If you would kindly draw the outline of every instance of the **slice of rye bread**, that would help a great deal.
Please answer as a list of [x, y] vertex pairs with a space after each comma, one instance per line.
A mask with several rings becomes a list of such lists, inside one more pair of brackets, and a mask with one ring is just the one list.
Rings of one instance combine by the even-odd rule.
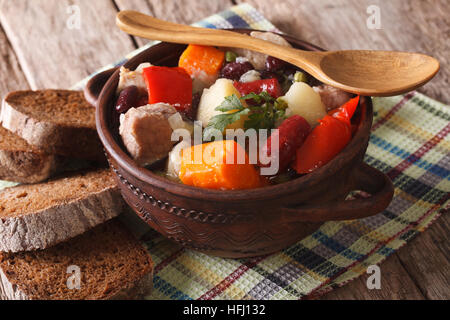
[[103, 148], [96, 131], [95, 118], [95, 109], [86, 101], [82, 92], [67, 90], [48, 90], [28, 91], [18, 91], [9, 93], [3, 101], [0, 116], [0, 121], [5, 128], [20, 136], [30, 144], [50, 154], [56, 154], [70, 157], [101, 161], [104, 161]]
[[24, 140], [15, 134], [0, 126], [0, 180], [5, 180], [23, 183], [37, 183], [48, 179], [51, 175], [55, 173], [57, 169], [63, 161], [62, 157], [48, 154], [37, 148], [30, 145]]
[[88, 160], [69, 158], [62, 156], [48, 154], [41, 150], [29, 144], [17, 135], [0, 126], [0, 180], [4, 180], [9, 181], [28, 184], [37, 183], [47, 180], [51, 177], [67, 172], [85, 170], [89, 168], [94, 168], [98, 167], [98, 163]]
[[0, 192], [0, 251], [11, 252], [28, 251], [38, 249], [44, 249], [83, 233], [95, 226], [119, 215], [124, 207], [124, 203], [112, 174], [108, 169], [69, 174], [68, 176], [53, 179], [45, 183], [30, 185], [22, 185], [5, 189]]
[[[116, 218], [71, 240], [45, 250], [16, 253], [0, 253], [0, 298], [12, 300], [86, 300], [114, 299], [133, 299], [140, 298], [150, 293], [152, 286], [153, 263], [147, 251]], [[77, 269], [80, 276], [79, 289], [74, 288], [77, 283], [75, 279]]]

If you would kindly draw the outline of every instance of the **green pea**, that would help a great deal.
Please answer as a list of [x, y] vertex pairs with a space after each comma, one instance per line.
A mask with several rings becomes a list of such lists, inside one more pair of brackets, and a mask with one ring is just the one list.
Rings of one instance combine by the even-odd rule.
[[306, 74], [302, 73], [304, 72], [297, 71], [294, 76], [294, 82], [307, 82], [307, 78]]
[[225, 58], [226, 62], [235, 62], [237, 57], [237, 56], [234, 52], [230, 51], [227, 51], [225, 54]]

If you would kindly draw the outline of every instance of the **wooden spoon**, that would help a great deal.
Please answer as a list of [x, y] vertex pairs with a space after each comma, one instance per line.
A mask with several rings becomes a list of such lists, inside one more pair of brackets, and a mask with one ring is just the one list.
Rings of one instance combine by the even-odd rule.
[[322, 82], [349, 92], [370, 96], [388, 96], [404, 93], [415, 89], [423, 85], [435, 75], [439, 69], [439, 62], [434, 58], [423, 54], [391, 51], [351, 50], [318, 52], [312, 51], [305, 51], [282, 46], [266, 41], [230, 31], [194, 27], [163, 21], [135, 11], [120, 11], [117, 16], [116, 22], [120, 29], [130, 34], [144, 38], [174, 43], [234, 47], [247, 49], [267, 54], [286, 61], [301, 68]]

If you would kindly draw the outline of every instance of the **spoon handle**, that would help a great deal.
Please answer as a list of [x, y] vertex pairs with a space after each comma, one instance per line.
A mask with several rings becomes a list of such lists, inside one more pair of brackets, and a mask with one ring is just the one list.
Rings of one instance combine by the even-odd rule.
[[317, 52], [305, 51], [279, 45], [270, 42], [234, 32], [225, 30], [209, 29], [184, 25], [165, 21], [134, 11], [122, 11], [117, 14], [116, 22], [119, 28], [129, 34], [149, 39], [175, 43], [217, 46], [242, 48], [264, 53], [270, 52], [270, 55], [288, 62], [301, 68], [320, 79], [320, 70], [317, 66], [323, 56], [323, 52]]

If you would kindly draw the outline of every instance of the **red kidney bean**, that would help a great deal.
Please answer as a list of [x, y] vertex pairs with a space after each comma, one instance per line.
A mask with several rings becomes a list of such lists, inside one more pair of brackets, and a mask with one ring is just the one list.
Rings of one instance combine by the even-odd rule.
[[200, 103], [201, 95], [198, 91], [197, 93], [194, 93], [192, 97], [192, 102], [190, 106], [182, 111], [181, 112], [183, 116], [189, 120], [194, 121], [196, 120], [196, 117], [198, 109], [199, 103]]
[[274, 72], [281, 70], [286, 64], [286, 62], [277, 58], [271, 56], [267, 56], [269, 57], [266, 59], [265, 67], [267, 71]]
[[233, 62], [226, 64], [222, 69], [220, 75], [223, 78], [225, 78], [233, 80], [239, 80], [242, 75], [249, 71], [254, 69], [253, 65], [249, 62], [240, 63], [238, 62]]
[[[301, 146], [310, 132], [311, 128], [307, 121], [302, 117], [298, 115], [294, 115], [284, 120], [278, 128], [278, 134], [272, 134], [267, 140], [266, 144], [262, 150], [263, 154], [273, 157], [278, 157], [279, 161], [279, 169], [278, 173], [284, 172], [295, 157], [297, 149]], [[279, 147], [278, 154], [271, 154], [275, 151], [272, 149], [272, 140], [279, 138]], [[269, 164], [262, 165], [261, 163], [260, 166], [267, 167], [271, 165]]]
[[277, 79], [280, 84], [283, 83], [284, 79], [283, 75], [279, 73], [267, 71], [268, 70], [264, 70], [260, 72], [262, 80], [263, 79], [270, 79], [274, 78]]
[[136, 105], [136, 107], [144, 106], [148, 104], [149, 101], [148, 94], [146, 93], [143, 94], [141, 93]]
[[139, 91], [137, 87], [133, 85], [127, 87], [121, 91], [118, 99], [116, 103], [116, 111], [120, 113], [125, 113], [131, 108], [136, 107], [138, 102], [139, 96]]

